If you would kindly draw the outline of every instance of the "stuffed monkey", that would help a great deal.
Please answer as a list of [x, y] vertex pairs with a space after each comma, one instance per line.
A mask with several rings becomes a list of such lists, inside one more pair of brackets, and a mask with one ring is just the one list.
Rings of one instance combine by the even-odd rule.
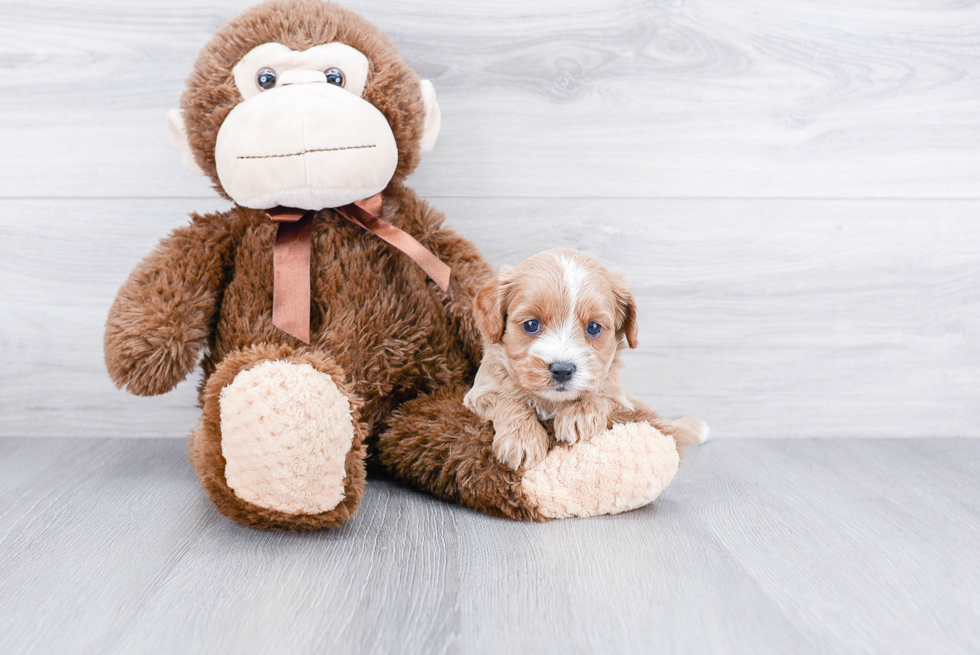
[[198, 55], [179, 108], [169, 114], [170, 132], [188, 167], [209, 177], [218, 193], [235, 204], [228, 212], [192, 216], [189, 224], [173, 231], [132, 273], [119, 292], [106, 321], [105, 352], [108, 372], [119, 387], [144, 397], [169, 392], [201, 362], [205, 374], [199, 391], [203, 417], [189, 439], [189, 456], [209, 497], [223, 514], [248, 526], [307, 531], [337, 526], [353, 516], [365, 491], [365, 462], [370, 455], [401, 480], [441, 498], [496, 515], [531, 520], [622, 511], [649, 503], [670, 482], [678, 465], [672, 427], [644, 409], [587, 444], [555, 449], [538, 467], [513, 471], [496, 462], [491, 449], [492, 427], [480, 424], [461, 404], [481, 359], [481, 340], [472, 315], [473, 298], [493, 271], [475, 246], [444, 226], [444, 218], [404, 184], [439, 133], [440, 115], [432, 84], [420, 80], [381, 31], [353, 12], [319, 0], [277, 0], [254, 7], [222, 27]]

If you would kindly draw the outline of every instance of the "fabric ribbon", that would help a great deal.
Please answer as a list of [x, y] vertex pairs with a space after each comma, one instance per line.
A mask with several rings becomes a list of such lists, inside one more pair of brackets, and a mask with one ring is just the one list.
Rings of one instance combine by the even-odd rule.
[[[306, 344], [310, 343], [310, 315], [311, 297], [310, 268], [312, 225], [315, 212], [283, 207], [277, 207], [266, 211], [270, 219], [278, 224], [274, 255], [273, 324]], [[448, 290], [451, 273], [450, 267], [440, 260], [412, 236], [380, 218], [382, 207], [382, 195], [379, 193], [371, 197], [333, 210], [351, 222], [374, 234], [409, 256], [444, 292]]]

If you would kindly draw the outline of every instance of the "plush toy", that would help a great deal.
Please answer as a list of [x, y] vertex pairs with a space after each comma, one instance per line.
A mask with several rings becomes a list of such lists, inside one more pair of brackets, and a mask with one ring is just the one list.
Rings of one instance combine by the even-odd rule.
[[199, 55], [178, 109], [170, 113], [171, 138], [183, 153], [185, 164], [209, 177], [218, 193], [236, 204], [228, 212], [200, 215], [172, 233], [133, 271], [110, 309], [105, 336], [106, 364], [115, 384], [141, 396], [167, 393], [203, 359], [202, 420], [189, 439], [189, 456], [206, 491], [220, 512], [242, 523], [263, 528], [302, 530], [337, 526], [353, 516], [364, 493], [366, 460], [369, 454], [400, 479], [438, 497], [496, 515], [528, 520], [618, 512], [650, 503], [671, 481], [679, 462], [675, 442], [668, 433], [685, 429], [640, 412], [584, 444], [556, 447], [534, 468], [513, 470], [498, 463], [491, 448], [493, 431], [465, 409], [462, 402], [481, 360], [481, 338], [473, 317], [474, 297], [493, 272], [476, 247], [443, 225], [444, 218], [403, 183], [439, 134], [440, 116], [432, 84], [417, 77], [384, 34], [355, 13], [319, 0], [283, 0], [256, 6], [221, 28]]

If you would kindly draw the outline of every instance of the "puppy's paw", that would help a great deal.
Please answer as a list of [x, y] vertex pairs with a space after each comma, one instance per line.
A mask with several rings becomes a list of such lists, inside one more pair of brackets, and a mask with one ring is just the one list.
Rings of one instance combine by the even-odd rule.
[[573, 403], [558, 413], [554, 420], [555, 437], [559, 441], [571, 444], [579, 442], [587, 442], [607, 428], [608, 418], [608, 410], [598, 403], [585, 401]]
[[496, 431], [492, 446], [496, 457], [498, 461], [513, 470], [519, 469], [523, 463], [528, 469], [543, 460], [547, 453], [548, 437], [543, 427], [536, 421], [494, 427]]

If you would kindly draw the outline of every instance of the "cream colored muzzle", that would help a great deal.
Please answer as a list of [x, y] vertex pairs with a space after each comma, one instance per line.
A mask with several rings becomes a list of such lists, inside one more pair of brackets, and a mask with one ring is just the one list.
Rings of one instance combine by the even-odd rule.
[[281, 206], [310, 210], [339, 207], [375, 195], [386, 187], [397, 167], [398, 153], [393, 133], [383, 114], [370, 103], [338, 86], [328, 84], [322, 71], [291, 70], [282, 72], [276, 88], [265, 91], [239, 104], [228, 114], [217, 135], [215, 158], [218, 176], [224, 190], [237, 204], [254, 209], [266, 209]]

